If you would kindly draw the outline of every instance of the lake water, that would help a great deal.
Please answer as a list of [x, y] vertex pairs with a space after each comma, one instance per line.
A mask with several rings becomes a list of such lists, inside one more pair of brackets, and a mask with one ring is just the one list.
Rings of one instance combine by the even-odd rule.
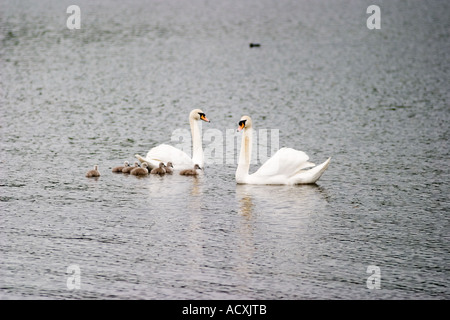
[[[24, 1], [2, 0], [0, 4], [0, 166], [0, 299], [450, 299], [449, 159], [450, 79], [450, 1], [307, 1], [299, 0], [199, 1]], [[332, 157], [331, 164], [316, 185], [292, 186], [255, 186], [235, 185], [236, 162], [206, 163], [205, 174], [197, 178], [173, 176], [139, 178], [112, 173], [110, 169], [163, 142], [173, 144], [172, 135], [175, 129], [189, 130], [188, 115], [193, 108], [201, 108], [212, 122], [203, 124], [203, 132], [216, 132], [215, 141], [224, 141], [243, 115], [251, 115], [255, 129], [279, 130], [279, 145], [305, 151], [316, 164]], [[66, 8], [75, 2], [81, 8], [81, 29], [68, 30]], [[368, 5], [380, 6], [381, 30], [366, 28]], [[379, 267], [379, 289], [368, 288], [369, 266]], [[95, 181], [83, 175], [97, 163], [102, 176]], [[66, 283], [77, 275], [81, 286], [70, 291]], [[261, 43], [261, 47], [249, 48], [251, 42]], [[205, 137], [205, 150], [213, 142]], [[79, 273], [66, 272], [72, 265]]]

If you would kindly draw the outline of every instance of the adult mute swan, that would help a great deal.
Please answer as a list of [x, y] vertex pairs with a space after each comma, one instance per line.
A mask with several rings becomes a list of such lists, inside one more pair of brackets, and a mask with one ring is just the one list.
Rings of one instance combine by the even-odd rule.
[[252, 148], [252, 119], [248, 116], [243, 116], [240, 121], [238, 131], [243, 130], [242, 142], [241, 147], [238, 165], [235, 176], [237, 184], [262, 184], [283, 185], [306, 184], [312, 184], [316, 182], [327, 168], [331, 159], [330, 157], [324, 162], [317, 166], [309, 161], [308, 155], [301, 151], [290, 148], [281, 148], [254, 173], [250, 175], [248, 173], [250, 164]]
[[204, 157], [202, 145], [202, 139], [199, 126], [198, 121], [202, 120], [206, 122], [210, 122], [206, 117], [204, 112], [199, 109], [195, 109], [190, 112], [189, 117], [192, 139], [192, 158], [188, 156], [185, 152], [172, 146], [166, 144], [162, 144], [150, 149], [145, 158], [137, 154], [135, 155], [138, 160], [148, 163], [148, 167], [152, 169], [158, 168], [160, 162], [172, 162], [174, 170], [178, 170], [191, 169], [196, 163], [203, 167]]

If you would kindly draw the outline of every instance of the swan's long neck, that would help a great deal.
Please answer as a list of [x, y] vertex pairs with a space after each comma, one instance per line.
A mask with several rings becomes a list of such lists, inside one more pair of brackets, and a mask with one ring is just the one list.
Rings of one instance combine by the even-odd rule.
[[192, 138], [192, 145], [193, 149], [192, 158], [194, 164], [199, 164], [201, 168], [202, 166], [203, 168], [203, 154], [201, 129], [199, 123], [199, 121], [192, 119], [190, 119], [190, 123]]
[[242, 139], [238, 165], [236, 172], [236, 181], [241, 184], [248, 175], [250, 165], [252, 150], [252, 130], [253, 129], [249, 128], [244, 130]]

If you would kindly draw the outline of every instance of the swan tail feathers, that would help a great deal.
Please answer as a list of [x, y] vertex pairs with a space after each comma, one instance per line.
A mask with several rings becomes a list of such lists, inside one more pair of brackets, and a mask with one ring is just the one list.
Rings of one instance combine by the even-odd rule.
[[291, 184], [313, 184], [317, 182], [328, 167], [331, 160], [331, 157], [321, 164], [314, 167], [308, 170], [302, 171], [294, 176], [290, 179]]
[[138, 154], [135, 154], [135, 157], [141, 162], [146, 162], [145, 158]]

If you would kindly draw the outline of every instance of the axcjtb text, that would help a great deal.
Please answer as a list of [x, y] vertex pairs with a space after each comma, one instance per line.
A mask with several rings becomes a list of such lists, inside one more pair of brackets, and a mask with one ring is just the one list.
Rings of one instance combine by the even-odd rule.
[[258, 315], [265, 315], [267, 312], [266, 305], [258, 304], [245, 305], [243, 304], [228, 304], [226, 308], [219, 308], [215, 306], [196, 306], [191, 304], [182, 308], [182, 315], [207, 315], [210, 317], [214, 317], [215, 314], [236, 315], [243, 315], [247, 316]]

